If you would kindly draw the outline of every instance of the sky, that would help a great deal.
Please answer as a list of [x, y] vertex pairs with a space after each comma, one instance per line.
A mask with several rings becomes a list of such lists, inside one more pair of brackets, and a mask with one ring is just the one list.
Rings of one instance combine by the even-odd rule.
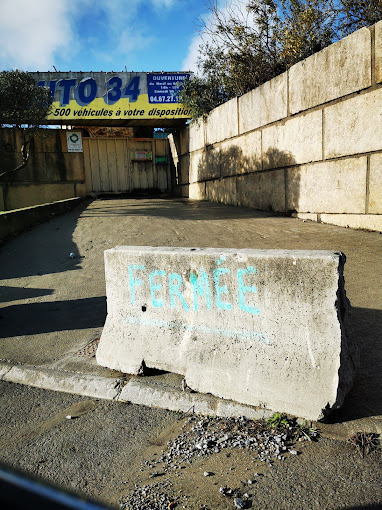
[[[59, 71], [118, 71], [195, 71], [199, 45], [201, 41], [199, 31], [201, 18], [208, 23], [210, 13], [208, 9], [208, 0], [0, 0], [0, 70], [20, 69], [26, 71], [54, 71], [53, 65]], [[225, 9], [228, 4], [240, 4], [243, 0], [219, 0], [219, 7]]]

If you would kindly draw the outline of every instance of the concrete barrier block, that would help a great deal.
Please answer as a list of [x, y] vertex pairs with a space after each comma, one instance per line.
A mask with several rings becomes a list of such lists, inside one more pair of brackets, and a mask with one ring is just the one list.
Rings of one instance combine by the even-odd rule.
[[203, 149], [205, 144], [205, 138], [204, 134], [205, 124], [203, 118], [200, 118], [193, 121], [189, 126], [189, 151], [191, 152], [196, 150]]
[[363, 28], [356, 32], [302, 61], [294, 65], [289, 71], [289, 105], [291, 115], [366, 88], [371, 85], [371, 34], [369, 29]]
[[26, 230], [28, 228], [33, 225], [49, 220], [53, 215], [62, 214], [72, 209], [81, 203], [81, 198], [76, 197], [66, 200], [14, 210], [0, 212], [0, 240], [4, 240], [13, 235]]
[[215, 147], [209, 146], [205, 151], [201, 152], [200, 151], [191, 153], [190, 155], [191, 165], [190, 178], [190, 182], [194, 182], [203, 180], [210, 179], [220, 178], [220, 147]]
[[201, 200], [205, 200], [206, 198], [206, 187], [205, 182], [199, 183], [198, 181], [197, 183], [193, 183], [189, 185], [188, 191], [188, 195], [187, 195], [190, 199]]
[[210, 145], [238, 135], [238, 101], [236, 97], [211, 111], [207, 118], [205, 126], [206, 130], [206, 144]]
[[263, 168], [265, 169], [290, 166], [314, 161], [318, 161], [322, 159], [322, 112], [316, 111], [298, 117], [289, 119], [282, 123], [264, 129], [262, 133], [262, 150]]
[[364, 214], [359, 215], [355, 214], [320, 214], [320, 222], [338, 226], [355, 229], [363, 229], [371, 231], [382, 232], [382, 215], [374, 214], [376, 215]]
[[239, 146], [238, 143], [239, 139], [229, 140], [221, 143], [219, 147], [220, 151], [220, 176], [231, 176], [236, 175], [241, 167], [242, 155], [242, 150]]
[[189, 150], [190, 136], [190, 131], [189, 126], [185, 126], [184, 128], [180, 130], [180, 155], [188, 154]]
[[189, 198], [189, 190], [190, 186], [187, 184], [185, 185], [181, 185], [180, 188], [180, 193], [181, 197], [188, 198]]
[[4, 185], [0, 185], [0, 211], [1, 211], [5, 210], [4, 193]]
[[221, 143], [221, 170], [222, 176], [254, 172], [262, 169], [261, 136], [261, 131], [255, 131], [241, 136], [233, 140]]
[[108, 314], [96, 356], [99, 365], [137, 375], [143, 365], [182, 374], [192, 389], [245, 404], [291, 414], [313, 420], [320, 419], [331, 409], [340, 405], [351, 385], [354, 373], [354, 353], [347, 334], [347, 315], [348, 307], [343, 278], [344, 257], [341, 253], [319, 251], [249, 250], [220, 249], [130, 247], [125, 246], [105, 251], [105, 264]]
[[267, 82], [239, 98], [239, 133], [242, 134], [287, 117], [287, 72]]
[[375, 75], [374, 73], [376, 83], [382, 83], [382, 21], [379, 21], [375, 26]]
[[189, 180], [190, 183], [195, 183], [202, 179], [203, 171], [203, 167], [205, 164], [205, 155], [203, 151], [198, 151], [196, 152], [190, 153], [189, 157], [190, 161]]
[[287, 169], [287, 209], [300, 212], [321, 213], [365, 213], [365, 204], [366, 198], [365, 187], [367, 168], [367, 157], [361, 157], [335, 161], [327, 161]]
[[50, 184], [30, 184], [24, 185], [20, 184], [9, 187], [7, 195], [7, 206], [8, 210], [18, 209], [36, 205], [51, 203], [57, 201], [73, 198], [75, 194], [74, 184], [70, 183], [54, 183]]
[[264, 172], [237, 177], [237, 204], [240, 206], [249, 207], [261, 210], [280, 212], [285, 211], [285, 184], [284, 169], [268, 172]]
[[369, 188], [368, 205], [368, 212], [371, 214], [382, 214], [382, 154], [374, 154], [370, 156], [370, 164], [369, 183], [368, 190]]
[[325, 159], [380, 150], [382, 149], [382, 137], [378, 135], [382, 129], [382, 117], [381, 113], [382, 93], [381, 88], [349, 99], [340, 103], [325, 108], [324, 113], [324, 151]]
[[210, 181], [206, 181], [206, 199], [213, 202], [222, 203], [229, 205], [237, 205], [236, 194], [236, 177], [231, 177], [233, 178], [217, 179]]
[[178, 168], [179, 174], [180, 184], [186, 184], [189, 182], [190, 172], [190, 155], [188, 154], [180, 157]]
[[217, 147], [208, 147], [204, 154], [204, 163], [202, 166], [200, 175], [201, 179], [215, 179], [221, 177], [221, 151], [219, 146]]

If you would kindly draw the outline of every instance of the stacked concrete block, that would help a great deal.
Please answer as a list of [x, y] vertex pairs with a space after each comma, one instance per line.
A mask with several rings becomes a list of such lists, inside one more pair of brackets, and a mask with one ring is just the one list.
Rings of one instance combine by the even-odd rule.
[[282, 212], [285, 210], [285, 172], [282, 168], [271, 172], [259, 172], [253, 175], [237, 176], [237, 205], [245, 207], [251, 207], [260, 210]]
[[311, 162], [322, 160], [322, 111], [316, 111], [300, 116], [291, 118], [282, 123], [277, 124], [273, 126], [264, 128], [262, 132], [262, 146], [263, 168], [267, 169]]
[[366, 180], [367, 166], [367, 157], [342, 159], [337, 161], [326, 161], [287, 169], [287, 209], [315, 213], [334, 213], [363, 214], [365, 210], [365, 195], [364, 188]]
[[238, 100], [234, 98], [212, 111], [208, 116], [206, 120], [206, 145], [211, 145], [224, 140], [238, 136]]
[[291, 115], [298, 113], [366, 88], [371, 85], [371, 34], [369, 29], [364, 28], [343, 39], [293, 66], [289, 72], [289, 106]]
[[309, 214], [311, 219], [379, 231], [382, 202], [381, 179], [382, 161], [382, 21], [371, 28], [363, 28], [295, 65], [287, 72], [271, 80], [252, 91], [213, 110], [207, 118], [194, 126], [194, 141], [190, 143], [200, 163], [196, 173], [194, 165], [191, 171], [191, 182], [204, 182], [208, 199], [225, 203], [279, 212], [295, 211], [297, 216]]
[[267, 82], [239, 98], [239, 133], [242, 134], [269, 124], [281, 119], [286, 118], [288, 113], [287, 108], [287, 73], [285, 73]]
[[382, 21], [379, 21], [375, 26], [375, 67], [374, 78], [377, 84], [382, 82]]
[[367, 212], [370, 214], [382, 214], [382, 154], [374, 154], [370, 156], [370, 159], [369, 190], [367, 206]]
[[382, 137], [380, 136], [382, 127], [382, 112], [381, 108], [382, 100], [382, 89], [379, 88], [327, 107], [324, 111], [324, 121], [325, 125], [324, 134], [324, 155], [325, 159], [382, 150]]

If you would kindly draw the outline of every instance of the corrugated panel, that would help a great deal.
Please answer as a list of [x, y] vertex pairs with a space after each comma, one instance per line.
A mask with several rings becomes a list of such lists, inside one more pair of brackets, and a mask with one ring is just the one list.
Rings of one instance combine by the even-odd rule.
[[[168, 140], [164, 139], [155, 140], [151, 139], [127, 139], [104, 137], [102, 138], [83, 138], [85, 169], [87, 188], [88, 192], [120, 192], [147, 189], [159, 189], [164, 191], [169, 189], [169, 163], [155, 165], [156, 155], [169, 157]], [[152, 151], [153, 155], [152, 161], [132, 161], [132, 150], [143, 150]]]
[[86, 188], [87, 192], [93, 192], [93, 184], [91, 167], [90, 152], [90, 140], [86, 138], [83, 138], [84, 163], [85, 169], [85, 176]]

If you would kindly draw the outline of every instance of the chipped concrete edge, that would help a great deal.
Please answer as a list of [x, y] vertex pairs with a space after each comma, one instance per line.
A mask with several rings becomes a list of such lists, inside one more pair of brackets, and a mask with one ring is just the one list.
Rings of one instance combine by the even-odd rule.
[[123, 379], [110, 378], [49, 369], [44, 367], [37, 367], [26, 365], [22, 365], [0, 364], [0, 380], [15, 383], [32, 386], [39, 388], [50, 390], [77, 394], [90, 397], [111, 400], [117, 399], [120, 393], [120, 388], [123, 383]]
[[140, 377], [134, 377], [127, 382], [122, 378], [110, 378], [94, 375], [88, 375], [43, 367], [24, 365], [14, 365], [6, 363], [0, 363], [0, 380], [10, 382], [32, 386], [44, 389], [77, 394], [90, 397], [161, 408], [187, 413], [187, 412], [210, 416], [238, 417], [244, 415], [248, 418], [253, 419], [267, 418], [273, 415], [272, 411], [239, 404], [235, 402], [221, 399], [210, 395], [179, 390], [169, 385], [163, 385], [151, 382]]
[[[257, 408], [218, 398], [211, 395], [181, 390], [165, 384], [159, 384], [140, 377], [135, 377], [126, 382], [123, 378], [111, 378], [94, 375], [90, 375], [27, 365], [15, 365], [8, 363], [0, 362], [0, 381], [22, 384], [48, 390], [76, 394], [96, 398], [166, 409], [177, 412], [192, 413], [208, 416], [233, 417], [245, 416], [249, 419], [257, 420], [271, 417], [275, 413], [267, 409]], [[377, 417], [370, 417], [346, 423], [328, 424], [313, 421], [313, 426], [318, 429], [323, 437], [339, 440], [346, 440], [359, 431], [369, 433], [382, 434], [382, 421]]]

